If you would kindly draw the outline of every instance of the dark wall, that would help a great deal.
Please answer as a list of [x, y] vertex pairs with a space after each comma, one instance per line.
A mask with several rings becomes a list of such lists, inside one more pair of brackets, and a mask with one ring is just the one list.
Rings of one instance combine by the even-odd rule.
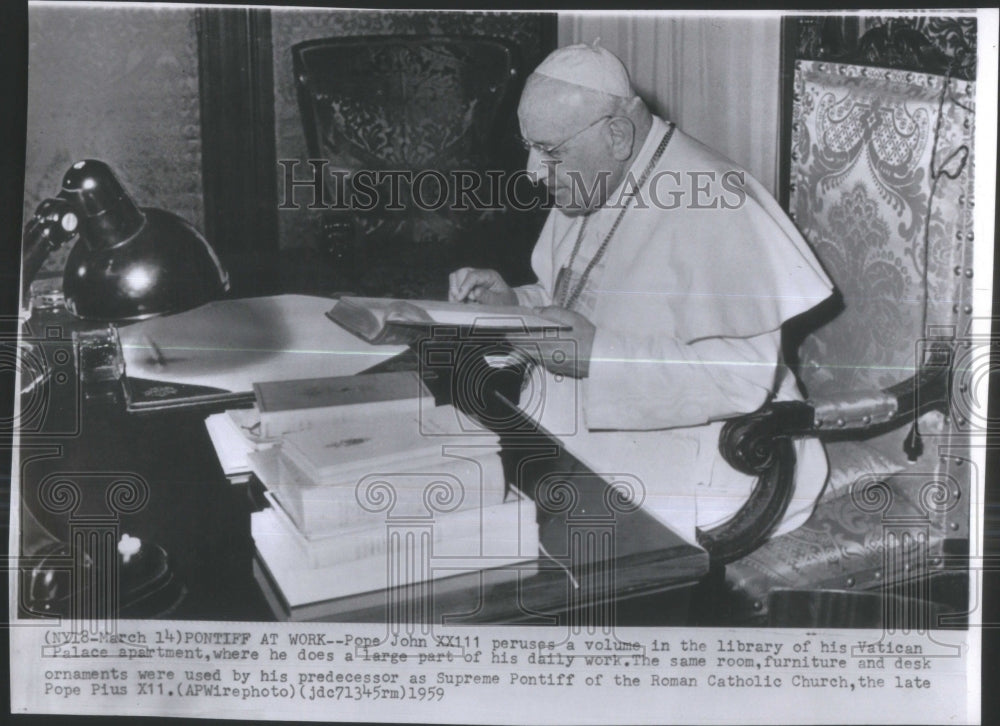
[[[41, 200], [57, 193], [68, 166], [85, 157], [107, 161], [140, 205], [167, 208], [203, 230], [197, 35], [192, 8], [158, 9], [66, 6], [32, 6], [29, 13], [29, 72], [24, 209], [26, 220]], [[47, 270], [60, 270], [69, 251], [65, 248], [48, 260]]]
[[[513, 42], [517, 48], [521, 67], [514, 94], [515, 101], [524, 77], [556, 46], [555, 14], [523, 13], [394, 12], [342, 10], [300, 10], [276, 8], [271, 11], [271, 43], [273, 51], [274, 115], [277, 159], [307, 160], [309, 155], [296, 93], [291, 50], [296, 43], [313, 39], [365, 35], [466, 35], [504, 38]], [[295, 210], [280, 210], [278, 214], [279, 243], [284, 261], [282, 286], [287, 289], [321, 290], [327, 275], [322, 268], [330, 263], [314, 248], [321, 245], [322, 212], [306, 208]], [[527, 260], [544, 216], [536, 213], [519, 226], [518, 239], [498, 243], [495, 258], [489, 265], [504, 269], [514, 284], [526, 282], [531, 275]], [[439, 292], [430, 280], [394, 288], [391, 283], [378, 292], [409, 297], [418, 293], [431, 295]], [[285, 190], [279, 174], [277, 188], [279, 200]], [[308, 168], [303, 162], [299, 175], [308, 175]]]

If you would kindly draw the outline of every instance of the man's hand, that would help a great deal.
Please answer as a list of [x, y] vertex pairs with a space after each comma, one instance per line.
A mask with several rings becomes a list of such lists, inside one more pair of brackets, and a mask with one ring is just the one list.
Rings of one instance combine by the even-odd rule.
[[514, 305], [518, 303], [517, 297], [513, 290], [494, 269], [467, 268], [454, 271], [449, 277], [449, 300], [456, 302], [476, 302], [493, 305]]
[[551, 373], [580, 378], [586, 377], [589, 373], [590, 358], [596, 329], [589, 319], [578, 313], [559, 306], [535, 308], [535, 313], [541, 317], [572, 328], [570, 331], [561, 331], [557, 339], [543, 339], [533, 338], [526, 351], [534, 355], [541, 354], [541, 363]]

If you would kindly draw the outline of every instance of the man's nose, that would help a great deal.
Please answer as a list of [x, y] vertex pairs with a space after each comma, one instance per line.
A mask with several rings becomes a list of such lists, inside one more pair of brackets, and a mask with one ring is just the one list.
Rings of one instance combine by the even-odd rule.
[[544, 182], [549, 173], [549, 165], [543, 154], [537, 149], [533, 147], [529, 149], [529, 155], [526, 164], [526, 170], [529, 178], [535, 185]]

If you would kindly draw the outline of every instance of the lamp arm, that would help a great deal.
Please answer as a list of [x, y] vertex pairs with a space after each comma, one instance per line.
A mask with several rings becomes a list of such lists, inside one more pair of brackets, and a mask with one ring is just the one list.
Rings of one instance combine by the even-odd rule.
[[22, 280], [23, 302], [27, 302], [30, 285], [50, 254], [77, 236], [79, 224], [78, 218], [68, 201], [58, 198], [51, 198], [42, 201], [38, 206], [33, 216], [25, 226], [23, 237]]

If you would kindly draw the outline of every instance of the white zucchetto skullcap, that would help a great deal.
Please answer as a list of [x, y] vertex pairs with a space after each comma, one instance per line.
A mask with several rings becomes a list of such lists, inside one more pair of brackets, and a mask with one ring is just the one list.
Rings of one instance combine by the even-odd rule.
[[568, 46], [555, 50], [543, 60], [534, 73], [603, 93], [628, 99], [635, 95], [625, 66], [617, 56], [598, 45], [599, 38], [592, 45], [580, 44]]

